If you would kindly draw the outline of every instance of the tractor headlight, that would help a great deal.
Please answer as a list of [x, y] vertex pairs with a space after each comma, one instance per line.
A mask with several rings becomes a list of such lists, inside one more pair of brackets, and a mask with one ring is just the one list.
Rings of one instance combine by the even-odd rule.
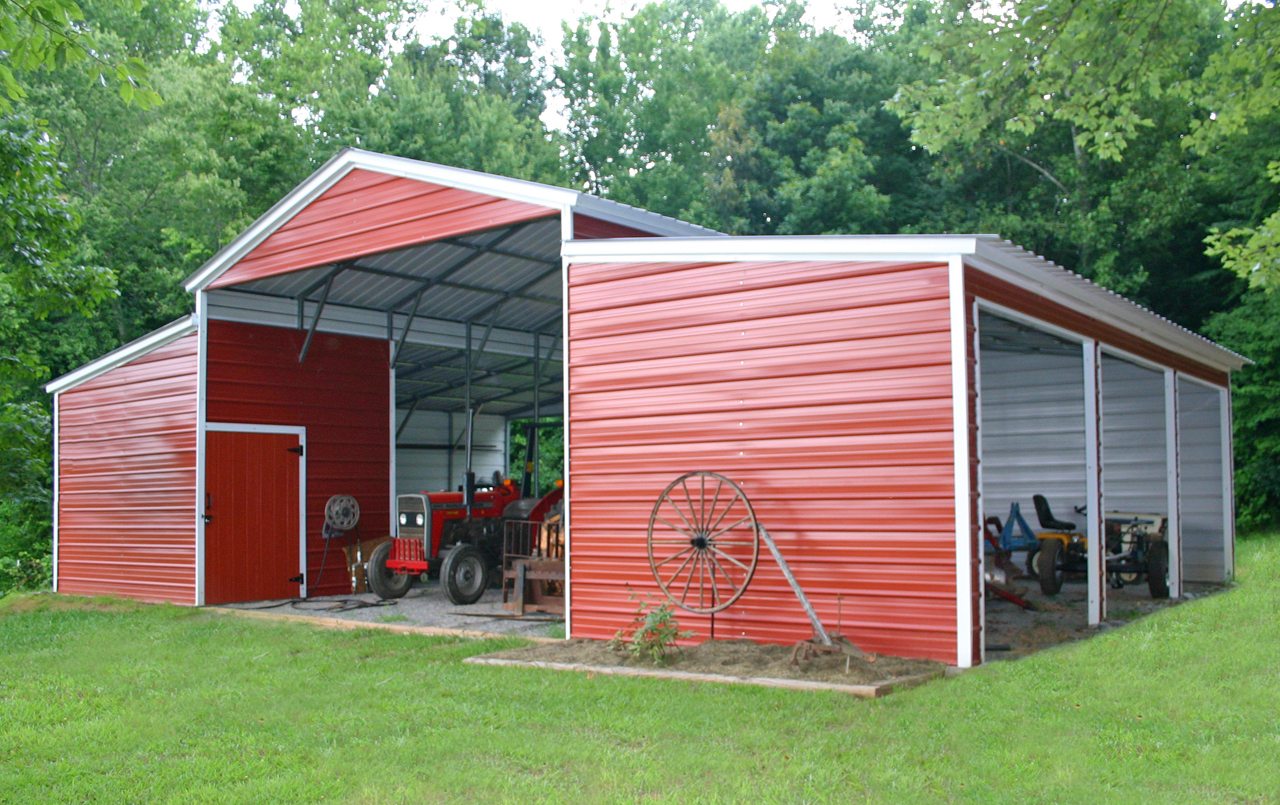
[[407, 525], [408, 521], [408, 516], [404, 513], [400, 513], [399, 518], [399, 524], [402, 526]]
[[424, 516], [421, 512], [415, 515], [415, 525], [419, 527], [424, 526]]

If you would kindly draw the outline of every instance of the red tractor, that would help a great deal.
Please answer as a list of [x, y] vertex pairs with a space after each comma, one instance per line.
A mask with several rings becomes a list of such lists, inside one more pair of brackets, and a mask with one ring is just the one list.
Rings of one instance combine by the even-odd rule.
[[389, 541], [379, 545], [370, 556], [367, 569], [368, 588], [382, 599], [400, 598], [407, 593], [415, 577], [438, 572], [446, 595], [453, 604], [462, 605], [475, 603], [489, 586], [502, 565], [504, 532], [509, 523], [542, 523], [564, 498], [562, 484], [541, 498], [523, 497], [512, 481], [496, 474], [491, 484], [476, 487], [472, 475], [462, 490], [398, 495], [398, 534]]

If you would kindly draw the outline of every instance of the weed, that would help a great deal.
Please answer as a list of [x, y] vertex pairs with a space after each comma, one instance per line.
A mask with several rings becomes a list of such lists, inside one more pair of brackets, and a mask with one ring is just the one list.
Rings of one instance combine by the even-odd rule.
[[667, 602], [652, 608], [647, 602], [640, 600], [632, 621], [626, 628], [618, 630], [609, 642], [609, 646], [615, 650], [628, 652], [637, 659], [647, 659], [658, 665], [665, 664], [677, 640], [690, 637], [693, 633], [688, 631], [681, 631], [671, 605]]

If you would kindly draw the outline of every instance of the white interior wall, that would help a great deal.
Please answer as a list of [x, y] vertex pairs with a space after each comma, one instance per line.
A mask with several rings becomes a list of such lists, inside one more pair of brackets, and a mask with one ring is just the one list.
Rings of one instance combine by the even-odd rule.
[[1085, 504], [1086, 490], [1083, 355], [1078, 351], [1071, 355], [1048, 352], [1021, 353], [985, 348], [980, 355], [982, 495], [984, 517], [995, 515], [1005, 520], [1011, 503], [1017, 500], [1030, 526], [1039, 529], [1031, 495], [1044, 494], [1057, 518], [1084, 524], [1072, 507]]
[[1179, 472], [1183, 578], [1190, 581], [1221, 582], [1228, 579], [1224, 526], [1224, 481], [1221, 397], [1219, 390], [1179, 377], [1177, 385], [1179, 432]]
[[1165, 513], [1168, 508], [1164, 384], [1164, 374], [1105, 354], [1102, 359], [1103, 479], [1103, 495], [1105, 510], [1112, 511]]
[[[454, 414], [451, 434], [448, 413], [433, 411], [416, 411], [411, 417], [408, 425], [397, 439], [396, 464], [396, 482], [397, 494], [454, 489], [460, 485], [465, 471], [465, 414]], [[473, 468], [479, 480], [488, 479], [495, 471], [506, 472], [506, 422], [505, 417], [481, 414], [475, 417], [473, 444]], [[407, 412], [400, 409], [396, 417], [397, 428], [402, 423]], [[450, 474], [450, 451], [444, 446], [457, 443], [453, 451], [452, 470]], [[409, 445], [430, 446], [427, 450]]]

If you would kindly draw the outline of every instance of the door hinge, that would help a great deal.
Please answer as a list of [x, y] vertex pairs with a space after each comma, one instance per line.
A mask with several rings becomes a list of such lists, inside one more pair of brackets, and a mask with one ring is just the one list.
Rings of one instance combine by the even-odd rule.
[[304, 456], [304, 446], [300, 445], [293, 447], [287, 448], [287, 451], [295, 454], [299, 456]]
[[292, 583], [296, 583], [300, 584], [300, 585], [304, 583], [304, 574], [300, 574], [291, 578], [287, 580]]

